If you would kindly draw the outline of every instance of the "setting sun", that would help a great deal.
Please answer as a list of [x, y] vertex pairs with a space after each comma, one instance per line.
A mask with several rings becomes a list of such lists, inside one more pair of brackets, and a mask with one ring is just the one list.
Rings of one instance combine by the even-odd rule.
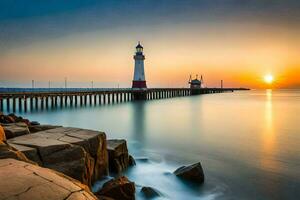
[[274, 79], [273, 75], [267, 74], [269, 75], [265, 75], [264, 77], [264, 81], [269, 84], [271, 84], [274, 80]]

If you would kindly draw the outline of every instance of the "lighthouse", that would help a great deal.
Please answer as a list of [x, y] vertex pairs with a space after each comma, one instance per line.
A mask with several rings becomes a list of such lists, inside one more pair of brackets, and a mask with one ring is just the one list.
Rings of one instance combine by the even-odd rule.
[[146, 89], [147, 87], [145, 78], [144, 63], [145, 57], [143, 53], [143, 47], [139, 42], [137, 46], [136, 47], [136, 51], [134, 57], [135, 64], [134, 65], [134, 74], [133, 79], [132, 88], [139, 89]]

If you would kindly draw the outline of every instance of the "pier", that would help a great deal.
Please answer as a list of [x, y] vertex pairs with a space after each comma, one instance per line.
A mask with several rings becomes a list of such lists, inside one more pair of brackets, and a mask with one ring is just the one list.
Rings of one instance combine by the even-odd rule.
[[150, 100], [180, 97], [202, 94], [220, 93], [225, 92], [232, 92], [236, 90], [246, 90], [243, 88], [203, 88], [194, 90], [189, 88], [159, 88], [137, 89], [132, 88], [106, 89], [99, 88], [91, 89], [70, 88], [64, 89], [53, 88], [49, 89], [43, 88], [40, 89], [12, 88], [10, 89], [4, 89], [0, 90], [0, 110], [10, 112], [25, 112], [29, 111], [56, 108], [70, 107], [87, 106], [87, 105], [92, 106], [109, 104], [113, 104], [137, 100]]
[[139, 42], [136, 47], [136, 51], [133, 57], [134, 59], [134, 74], [132, 84], [132, 88], [67, 88], [67, 82], [65, 78], [65, 88], [39, 88], [34, 88], [34, 82], [32, 79], [32, 88], [0, 88], [0, 111], [13, 112], [23, 112], [56, 108], [71, 107], [85, 106], [87, 105], [92, 106], [118, 103], [139, 100], [149, 100], [179, 97], [203, 94], [231, 92], [235, 90], [248, 90], [244, 88], [223, 88], [223, 80], [220, 88], [208, 88], [203, 86], [203, 77], [199, 80], [197, 75], [195, 79], [190, 78], [189, 82], [190, 86], [189, 88], [148, 88], [145, 76], [144, 64], [145, 56], [143, 52], [143, 47]]

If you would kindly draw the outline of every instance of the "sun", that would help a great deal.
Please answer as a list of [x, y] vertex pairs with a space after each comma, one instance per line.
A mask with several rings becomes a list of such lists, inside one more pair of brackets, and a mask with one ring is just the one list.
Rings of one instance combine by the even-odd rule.
[[265, 83], [269, 84], [273, 83], [274, 79], [273, 75], [269, 74], [267, 75], [265, 75], [264, 78]]

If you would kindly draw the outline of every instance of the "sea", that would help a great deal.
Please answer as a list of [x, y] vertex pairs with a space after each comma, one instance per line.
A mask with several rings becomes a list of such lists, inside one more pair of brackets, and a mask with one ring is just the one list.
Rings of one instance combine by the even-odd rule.
[[[43, 124], [51, 124], [104, 131], [109, 139], [126, 139], [130, 153], [136, 158], [137, 165], [129, 169], [124, 173], [130, 180], [135, 182], [137, 199], [145, 199], [140, 192], [141, 186], [150, 186], [159, 191], [161, 196], [156, 199], [202, 200], [300, 200], [300, 90], [262, 90], [238, 91], [231, 93], [222, 93], [180, 97], [166, 99], [142, 101], [133, 101], [116, 104], [76, 107], [57, 108], [45, 110], [37, 110], [15, 113], [34, 121], [38, 121]], [[205, 183], [199, 186], [184, 182], [172, 174], [179, 166], [191, 164], [201, 162], [205, 176]], [[98, 181], [93, 187], [93, 191], [99, 189], [103, 181]]]

